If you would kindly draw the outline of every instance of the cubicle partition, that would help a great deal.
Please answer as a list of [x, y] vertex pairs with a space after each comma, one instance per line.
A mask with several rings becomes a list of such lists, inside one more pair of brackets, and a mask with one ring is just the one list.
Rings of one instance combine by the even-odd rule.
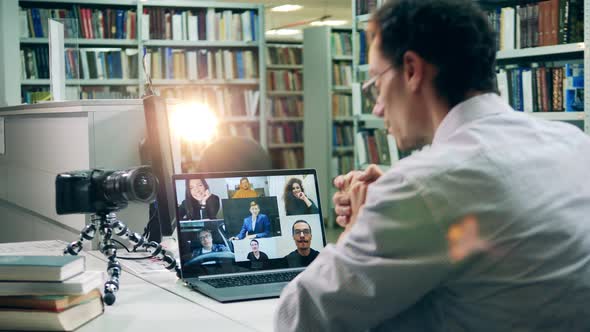
[[[77, 238], [80, 230], [89, 220], [89, 216], [80, 214], [68, 215], [57, 215], [55, 209], [55, 176], [61, 172], [94, 168], [123, 169], [141, 164], [139, 150], [140, 141], [146, 135], [142, 100], [86, 100], [80, 101], [56, 102], [0, 108], [0, 143], [0, 242], [8, 242], [55, 239], [70, 241]], [[119, 218], [135, 231], [141, 233], [148, 220], [148, 205], [133, 203], [118, 213]]]

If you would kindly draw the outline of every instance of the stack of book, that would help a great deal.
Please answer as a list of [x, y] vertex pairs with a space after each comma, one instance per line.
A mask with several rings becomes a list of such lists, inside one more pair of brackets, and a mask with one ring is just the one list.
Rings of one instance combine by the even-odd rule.
[[78, 256], [0, 256], [0, 330], [70, 331], [75, 329], [103, 313], [104, 310], [100, 291], [98, 289], [104, 283], [104, 273], [96, 271], [85, 271], [85, 262], [84, 257]]

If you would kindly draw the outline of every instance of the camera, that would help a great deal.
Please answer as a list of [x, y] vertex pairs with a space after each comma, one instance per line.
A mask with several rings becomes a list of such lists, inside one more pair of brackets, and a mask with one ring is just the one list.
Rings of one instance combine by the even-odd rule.
[[89, 213], [107, 213], [117, 211], [127, 207], [129, 201], [150, 203], [156, 198], [157, 179], [149, 166], [140, 166], [124, 170], [104, 170], [98, 169], [75, 171], [58, 174], [56, 178], [56, 210], [58, 214]]

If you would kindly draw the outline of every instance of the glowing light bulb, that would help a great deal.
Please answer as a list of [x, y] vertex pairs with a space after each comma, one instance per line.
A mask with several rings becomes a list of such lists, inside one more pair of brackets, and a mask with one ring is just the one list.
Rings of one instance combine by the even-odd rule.
[[212, 110], [205, 104], [192, 103], [190, 104], [179, 104], [175, 106], [171, 119], [173, 129], [180, 138], [188, 141], [204, 143], [212, 141], [215, 137], [217, 132], [218, 120]]

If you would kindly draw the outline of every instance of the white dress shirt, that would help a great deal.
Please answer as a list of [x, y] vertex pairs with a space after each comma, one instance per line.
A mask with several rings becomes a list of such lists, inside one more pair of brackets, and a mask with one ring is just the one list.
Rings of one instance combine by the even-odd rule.
[[[402, 160], [369, 187], [366, 202], [350, 232], [336, 245], [328, 245], [311, 265], [283, 290], [275, 318], [275, 326], [277, 331], [361, 331], [369, 329], [403, 331], [575, 331], [590, 329], [590, 138], [579, 129], [568, 124], [543, 120], [513, 110], [497, 94], [484, 94], [465, 101], [452, 109], [437, 130], [431, 147]], [[464, 221], [468, 219], [472, 221], [467, 228]]]

